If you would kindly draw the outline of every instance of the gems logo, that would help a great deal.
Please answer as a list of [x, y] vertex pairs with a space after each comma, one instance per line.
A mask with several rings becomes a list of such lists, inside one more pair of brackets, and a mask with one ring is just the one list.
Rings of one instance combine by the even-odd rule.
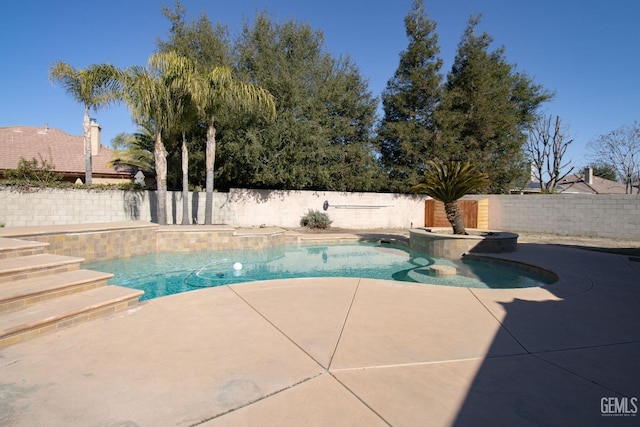
[[601, 412], [602, 416], [636, 416], [638, 409], [638, 397], [633, 397], [629, 398], [625, 397], [620, 398], [616, 397], [603, 397], [601, 400]]

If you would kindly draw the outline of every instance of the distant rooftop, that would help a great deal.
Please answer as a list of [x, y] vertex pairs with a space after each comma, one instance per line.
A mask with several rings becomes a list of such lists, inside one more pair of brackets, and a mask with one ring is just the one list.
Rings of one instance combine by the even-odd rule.
[[587, 173], [570, 174], [558, 183], [562, 186], [561, 192], [566, 193], [608, 194], [626, 194], [626, 186], [622, 183], [606, 179]]
[[[593, 168], [587, 168], [581, 173], [570, 174], [556, 183], [556, 193], [577, 194], [626, 194], [626, 186], [622, 183], [606, 179], [593, 175]], [[510, 193], [541, 193], [540, 182], [534, 177], [532, 168], [532, 175], [530, 180], [521, 188], [513, 188]], [[639, 183], [633, 185], [634, 189], [633, 193], [637, 192]]]
[[[47, 127], [11, 126], [0, 128], [0, 170], [15, 169], [22, 158], [28, 160], [41, 158], [52, 164], [56, 172], [64, 174], [67, 178], [76, 176], [84, 178], [85, 168], [85, 152], [83, 136], [71, 135], [61, 130]], [[106, 166], [113, 156], [113, 150], [100, 144], [98, 153], [92, 156], [92, 174], [97, 177], [116, 178], [131, 178], [133, 171], [128, 167], [120, 167], [114, 168]]]

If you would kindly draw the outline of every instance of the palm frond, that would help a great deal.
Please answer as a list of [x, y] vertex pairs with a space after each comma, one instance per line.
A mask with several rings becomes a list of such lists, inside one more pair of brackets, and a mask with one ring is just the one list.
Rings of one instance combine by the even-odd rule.
[[475, 165], [469, 162], [441, 161], [429, 161], [428, 166], [423, 176], [424, 183], [413, 186], [414, 191], [427, 194], [431, 197], [444, 203], [449, 203], [458, 199], [471, 192], [488, 186], [490, 182], [487, 175], [478, 171]]
[[116, 136], [112, 142], [114, 147], [114, 151], [113, 156], [108, 165], [112, 167], [123, 165], [136, 167], [145, 171], [153, 171], [155, 168], [155, 160], [153, 150], [154, 141], [152, 130], [142, 128], [139, 132], [133, 134], [122, 133]]

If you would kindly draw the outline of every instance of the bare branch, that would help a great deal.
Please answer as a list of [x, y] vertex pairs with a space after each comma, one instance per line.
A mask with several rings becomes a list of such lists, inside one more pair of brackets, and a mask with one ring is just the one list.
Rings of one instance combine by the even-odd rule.
[[[621, 181], [625, 183], [627, 195], [633, 193], [634, 182], [640, 175], [640, 126], [637, 121], [630, 126], [624, 126], [605, 135], [601, 135], [595, 140], [589, 143], [588, 146], [592, 152], [592, 156], [594, 160], [601, 161], [612, 165]], [[640, 185], [637, 190], [640, 192]]]
[[573, 142], [573, 139], [568, 139], [566, 135], [567, 129], [562, 127], [561, 119], [557, 115], [554, 122], [552, 116], [540, 116], [533, 124], [530, 128], [527, 140], [524, 149], [525, 155], [531, 164], [534, 175], [540, 186], [541, 191], [553, 193], [555, 191], [557, 183], [567, 176], [575, 167], [570, 167], [571, 161], [563, 163], [563, 158], [569, 145]]

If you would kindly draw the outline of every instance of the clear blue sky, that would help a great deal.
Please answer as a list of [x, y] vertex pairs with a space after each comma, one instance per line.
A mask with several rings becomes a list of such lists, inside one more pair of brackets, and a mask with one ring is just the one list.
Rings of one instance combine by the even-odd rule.
[[[581, 0], [540, 0], [533, 2], [506, 0], [440, 0], [425, 2], [427, 13], [436, 21], [445, 73], [449, 70], [463, 31], [471, 14], [482, 13], [481, 29], [493, 36], [496, 47], [505, 46], [507, 60], [557, 95], [544, 108], [548, 114], [559, 115], [575, 141], [566, 155], [579, 167], [589, 160], [585, 144], [599, 136], [640, 119], [640, 3], [636, 0], [587, 1]], [[170, 24], [161, 14], [161, 5], [174, 6], [173, 0], [113, 0], [106, 2], [79, 0], [23, 0], [2, 2], [0, 34], [0, 126], [22, 125], [58, 128], [80, 136], [83, 110], [61, 87], [52, 85], [48, 79], [48, 67], [59, 59], [81, 69], [95, 63], [110, 63], [120, 67], [145, 64], [148, 57], [155, 49], [158, 36], [166, 40]], [[330, 0], [318, 1], [296, 0], [181, 0], [192, 19], [205, 12], [211, 21], [226, 24], [235, 35], [244, 21], [253, 19], [257, 10], [268, 10], [277, 21], [292, 19], [310, 24], [313, 28], [324, 32], [326, 45], [333, 55], [349, 54], [369, 81], [372, 94], [378, 97], [397, 67], [399, 54], [407, 45], [403, 19], [411, 7], [412, 0]], [[103, 143], [108, 144], [117, 133], [136, 130], [125, 106], [101, 110], [94, 115], [103, 128]]]

